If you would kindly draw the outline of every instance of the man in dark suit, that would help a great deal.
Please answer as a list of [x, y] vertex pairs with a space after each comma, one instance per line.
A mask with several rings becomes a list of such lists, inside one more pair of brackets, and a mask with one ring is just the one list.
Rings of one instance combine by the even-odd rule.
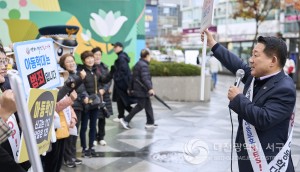
[[[291, 78], [286, 75], [283, 70], [287, 56], [287, 48], [285, 43], [282, 39], [274, 37], [264, 37], [260, 36], [252, 52], [249, 62], [250, 66], [242, 62], [242, 60], [230, 52], [220, 44], [215, 41], [210, 32], [206, 31], [207, 37], [207, 46], [210, 47], [216, 58], [228, 69], [235, 74], [238, 69], [242, 69], [246, 72], [242, 82], [245, 84], [243, 94], [237, 86], [230, 86], [228, 93], [228, 97], [230, 101], [229, 108], [238, 114], [239, 124], [236, 139], [236, 148], [238, 159], [239, 170], [243, 172], [262, 171], [281, 171], [294, 172], [294, 168], [291, 157], [290, 145], [291, 139], [289, 136], [293, 133], [289, 130], [293, 128], [293, 114], [296, 98], [296, 92], [294, 84]], [[283, 152], [279, 150], [285, 150], [284, 156], [278, 155], [279, 159], [274, 157], [278, 154]], [[204, 34], [201, 35], [203, 40]], [[286, 144], [286, 147], [282, 146]]]

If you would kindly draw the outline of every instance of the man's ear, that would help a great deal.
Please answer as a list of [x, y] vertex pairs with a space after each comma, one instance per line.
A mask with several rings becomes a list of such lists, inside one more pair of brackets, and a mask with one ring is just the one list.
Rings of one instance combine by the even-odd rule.
[[279, 60], [277, 56], [273, 55], [272, 60], [270, 66], [271, 67], [277, 66], [279, 64]]

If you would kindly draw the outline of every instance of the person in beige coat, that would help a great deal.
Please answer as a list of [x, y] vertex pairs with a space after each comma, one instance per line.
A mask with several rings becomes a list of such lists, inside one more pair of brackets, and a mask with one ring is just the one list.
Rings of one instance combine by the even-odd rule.
[[211, 57], [210, 57], [208, 62], [209, 64], [210, 71], [213, 83], [213, 88], [216, 88], [217, 80], [217, 76], [219, 71], [222, 71], [222, 66], [220, 62], [212, 55], [214, 54], [211, 54]]

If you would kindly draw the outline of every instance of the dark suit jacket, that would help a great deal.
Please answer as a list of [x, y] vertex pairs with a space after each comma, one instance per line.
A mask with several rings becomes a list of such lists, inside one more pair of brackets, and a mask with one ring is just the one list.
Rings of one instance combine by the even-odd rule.
[[[220, 44], [216, 44], [212, 49], [215, 57], [228, 69], [234, 74], [238, 69], [242, 69], [245, 71], [245, 75], [242, 80], [245, 85], [243, 94], [239, 94], [230, 102], [229, 107], [238, 114], [239, 124], [236, 139], [236, 146], [244, 145], [245, 142], [243, 132], [242, 120], [244, 120], [251, 124], [255, 127], [265, 155], [267, 157], [275, 157], [279, 151], [278, 146], [282, 146], [286, 143], [288, 136], [289, 121], [295, 105], [296, 97], [296, 92], [294, 84], [291, 78], [282, 71], [268, 80], [261, 88], [253, 98], [252, 102], [244, 95], [248, 89], [253, 78], [250, 73], [251, 71], [249, 66], [241, 61], [242, 60], [230, 52]], [[239, 170], [242, 172], [249, 172], [253, 171], [251, 164], [249, 160], [238, 160]], [[236, 150], [239, 158], [248, 159], [247, 149], [238, 147]], [[294, 167], [290, 156], [287, 172], [294, 172]], [[269, 147], [270, 145], [274, 146], [274, 150]], [[272, 159], [267, 158], [268, 164]]]

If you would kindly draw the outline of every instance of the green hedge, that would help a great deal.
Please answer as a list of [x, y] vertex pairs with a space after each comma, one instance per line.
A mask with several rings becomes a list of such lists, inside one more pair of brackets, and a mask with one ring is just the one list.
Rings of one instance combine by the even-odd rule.
[[200, 74], [200, 67], [194, 65], [181, 63], [169, 62], [162, 62], [154, 61], [154, 60], [150, 62], [150, 71], [152, 76], [199, 76]]

